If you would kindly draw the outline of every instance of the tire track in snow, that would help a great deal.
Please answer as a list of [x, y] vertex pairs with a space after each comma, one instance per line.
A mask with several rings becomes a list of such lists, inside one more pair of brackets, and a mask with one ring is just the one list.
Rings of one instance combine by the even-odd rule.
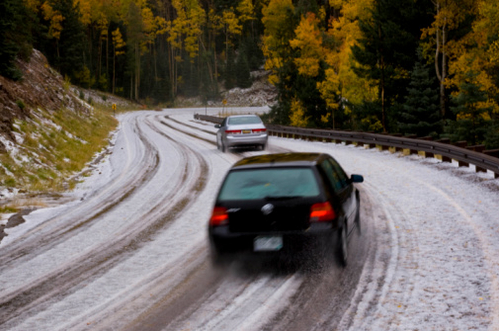
[[[138, 183], [142, 182], [153, 176], [158, 162], [157, 151], [145, 138], [142, 134], [138, 133], [140, 140], [146, 147], [147, 154], [143, 155], [141, 160], [134, 160], [131, 153], [127, 153], [126, 163], [123, 172], [108, 185], [104, 189], [87, 199], [86, 203], [81, 203], [75, 206], [71, 211], [71, 216], [77, 222], [67, 222], [68, 214], [63, 214], [55, 217], [44, 222], [40, 225], [29, 231], [13, 243], [5, 247], [0, 256], [0, 272], [5, 268], [9, 268], [12, 263], [19, 263], [18, 258], [24, 257], [29, 258], [34, 250], [38, 254], [51, 249], [73, 235], [72, 232], [77, 230], [81, 231], [83, 227], [89, 226], [95, 220], [121, 203], [130, 195], [134, 192], [137, 187]], [[131, 148], [131, 143], [127, 136], [125, 136], [126, 151], [135, 150]], [[150, 164], [147, 167], [138, 166], [141, 164]], [[137, 124], [135, 121], [133, 130], [136, 131]], [[57, 224], [57, 230], [53, 231], [54, 224]], [[50, 232], [42, 230], [51, 227]], [[136, 176], [129, 176], [130, 172], [136, 174]], [[127, 181], [123, 181], [127, 176], [129, 177]], [[96, 204], [90, 208], [90, 204]], [[150, 161], [155, 159], [154, 164]]]
[[[376, 194], [377, 188], [366, 182], [370, 204], [378, 207], [373, 210], [374, 230], [376, 239], [373, 243], [375, 253], [364, 269], [361, 278], [365, 278], [356, 291], [352, 306], [341, 322], [342, 329], [360, 330], [379, 329], [390, 330], [399, 328], [397, 316], [383, 313], [388, 302], [401, 310], [408, 308], [404, 305], [413, 294], [416, 275], [414, 271], [418, 269], [420, 260], [417, 234], [417, 230], [410, 221], [410, 217], [401, 209], [397, 203], [382, 193]], [[377, 316], [373, 321], [372, 316]]]
[[[138, 248], [141, 242], [148, 241], [153, 234], [174, 219], [189, 203], [190, 198], [182, 198], [172, 205], [170, 200], [174, 201], [173, 197], [178, 195], [182, 190], [174, 190], [171, 195], [158, 202], [157, 207], [148, 212], [149, 216], [155, 213], [167, 216], [157, 217], [142, 230], [133, 225], [124, 231], [115, 239], [104, 246], [100, 246], [77, 259], [71, 261], [71, 265], [67, 265], [60, 269], [44, 275], [37, 281], [9, 295], [3, 297], [4, 301], [0, 304], [2, 311], [0, 315], [0, 324], [4, 324], [14, 317], [26, 313], [31, 309], [41, 310], [45, 304], [49, 304], [50, 298], [58, 296], [66, 296], [78, 287], [77, 285], [108, 270], [118, 263], [127, 253]], [[203, 189], [204, 185], [203, 176], [199, 175], [199, 179], [190, 186], [184, 185], [186, 178], [180, 183], [179, 187], [188, 186], [184, 189], [185, 193]], [[197, 154], [196, 159], [201, 165], [202, 170], [206, 168], [205, 162]], [[136, 180], [143, 183], [152, 179], [140, 175]], [[185, 154], [183, 159], [187, 160], [189, 154]], [[162, 205], [170, 206], [167, 208], [158, 208]], [[186, 167], [184, 174], [189, 171]], [[179, 147], [180, 152], [184, 149]]]
[[[129, 308], [139, 306], [139, 310], [144, 309], [144, 304], [138, 303], [144, 300], [150, 301], [146, 306], [151, 305], [152, 298], [147, 295], [147, 293], [155, 293], [154, 299], [160, 298], [158, 302], [153, 302], [153, 306], [161, 305], [172, 296], [171, 292], [179, 286], [186, 291], [185, 287], [188, 280], [194, 278], [198, 280], [195, 284], [189, 283], [193, 286], [187, 286], [189, 292], [199, 286], [199, 282], [205, 282], [210, 279], [210, 273], [198, 274], [198, 270], [206, 268], [207, 249], [203, 246], [177, 260], [167, 264], [158, 269], [150, 276], [148, 281], [138, 284], [132, 292], [123, 294], [128, 298], [119, 300], [118, 303], [107, 306], [103, 309], [99, 306], [99, 311], [88, 314], [88, 320], [92, 320], [92, 328], [98, 327], [100, 329], [115, 328], [124, 324], [130, 316], [130, 313], [137, 313], [137, 309]], [[172, 135], [171, 133], [179, 132], [181, 136], [186, 134], [168, 126], [168, 130], [174, 129], [166, 134], [157, 124], [164, 124], [158, 118], [151, 127], [155, 132], [168, 139], [174, 141], [181, 146], [181, 150], [191, 151], [194, 156], [199, 157], [199, 162], [203, 164], [200, 171], [201, 176], [191, 175], [198, 179], [196, 184], [189, 189], [191, 202], [194, 192], [194, 197], [204, 190], [206, 183], [206, 178], [212, 170], [209, 167], [203, 157], [189, 146], [183, 143], [176, 134]], [[113, 313], [111, 318], [109, 315], [108, 310], [115, 312], [118, 311], [121, 313]], [[178, 303], [175, 303], [174, 310], [178, 311]], [[145, 326], [141, 323], [139, 329], [144, 330]], [[169, 314], [162, 312], [160, 317], [164, 319], [165, 314]], [[191, 204], [187, 204], [183, 210], [187, 209]], [[172, 216], [177, 219], [180, 213]], [[148, 311], [142, 313], [148, 316]], [[78, 324], [70, 324], [69, 327], [71, 327]], [[168, 292], [164, 292], [167, 285]], [[202, 262], [202, 267], [198, 266]], [[206, 291], [205, 287], [202, 291]]]

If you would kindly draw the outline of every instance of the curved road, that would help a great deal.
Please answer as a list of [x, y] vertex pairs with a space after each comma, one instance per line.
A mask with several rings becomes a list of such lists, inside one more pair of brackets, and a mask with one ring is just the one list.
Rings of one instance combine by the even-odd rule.
[[[213, 124], [193, 120], [194, 109], [177, 109], [158, 112], [132, 112], [120, 116], [120, 126], [113, 140], [112, 152], [71, 195], [74, 200], [59, 207], [38, 210], [25, 217], [26, 222], [10, 231], [0, 245], [0, 330], [469, 330], [499, 330], [499, 183], [489, 174], [476, 175], [471, 170], [413, 156], [408, 157], [359, 147], [300, 141], [270, 137], [268, 151], [237, 151], [223, 154], [216, 149]], [[350, 173], [364, 174], [365, 183], [358, 185], [362, 195], [362, 233], [356, 232], [350, 244], [350, 263], [345, 270], [326, 258], [309, 264], [305, 260], [291, 267], [284, 261], [244, 257], [221, 269], [212, 268], [208, 257], [206, 225], [218, 187], [228, 168], [242, 156], [285, 151], [315, 151], [331, 153]], [[240, 109], [246, 111], [263, 111], [259, 109]]]

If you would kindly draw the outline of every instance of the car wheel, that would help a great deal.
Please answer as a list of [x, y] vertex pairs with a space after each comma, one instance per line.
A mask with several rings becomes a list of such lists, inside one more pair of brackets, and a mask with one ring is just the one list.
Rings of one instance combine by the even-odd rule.
[[221, 148], [219, 140], [217, 139], [216, 143], [218, 151], [219, 150], [221, 150]]
[[267, 144], [262, 144], [261, 147], [262, 152], [263, 151], [266, 150]]
[[340, 263], [343, 267], [347, 265], [348, 257], [348, 244], [347, 231], [346, 224], [344, 224], [342, 228], [340, 230], [338, 234], [337, 249], [338, 255], [338, 259]]
[[357, 209], [355, 219], [355, 223], [357, 227], [359, 234], [361, 234], [361, 227], [360, 210], [360, 199], [357, 199]]
[[212, 240], [210, 240], [210, 258], [213, 266], [218, 267], [219, 267], [223, 266], [227, 264], [229, 260], [228, 258], [228, 254], [222, 249], [218, 243]]
[[227, 149], [224, 143], [223, 144], [223, 139], [221, 142], [221, 150], [224, 154], [227, 150]]

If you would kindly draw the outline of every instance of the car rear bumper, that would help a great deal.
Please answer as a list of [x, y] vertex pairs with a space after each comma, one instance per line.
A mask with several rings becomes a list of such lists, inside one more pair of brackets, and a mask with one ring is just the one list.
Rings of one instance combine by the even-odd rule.
[[242, 135], [231, 135], [226, 137], [226, 146], [229, 147], [243, 146], [258, 145], [264, 145], [267, 143], [268, 139], [268, 135], [266, 134], [259, 135], [255, 136], [256, 135], [251, 135], [246, 136], [241, 134]]
[[306, 249], [312, 245], [320, 244], [333, 238], [337, 230], [332, 228], [330, 223], [317, 223], [303, 231], [262, 232], [254, 233], [236, 233], [230, 232], [228, 226], [221, 226], [209, 228], [209, 236], [211, 244], [215, 246], [218, 251], [230, 252], [245, 251], [253, 251], [255, 238], [262, 236], [272, 237], [273, 236], [281, 236], [283, 240], [283, 246], [281, 251], [293, 251]]

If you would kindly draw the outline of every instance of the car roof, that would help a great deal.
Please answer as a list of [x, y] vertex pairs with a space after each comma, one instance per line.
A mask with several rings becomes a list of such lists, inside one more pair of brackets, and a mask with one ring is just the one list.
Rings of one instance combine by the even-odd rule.
[[314, 166], [325, 158], [329, 156], [329, 155], [322, 153], [280, 153], [276, 154], [267, 154], [254, 156], [245, 158], [235, 163], [231, 169], [232, 170], [259, 168], [279, 167]]
[[227, 118], [242, 117], [259, 117], [258, 115], [252, 114], [246, 114], [242, 115], [233, 115], [227, 116]]

